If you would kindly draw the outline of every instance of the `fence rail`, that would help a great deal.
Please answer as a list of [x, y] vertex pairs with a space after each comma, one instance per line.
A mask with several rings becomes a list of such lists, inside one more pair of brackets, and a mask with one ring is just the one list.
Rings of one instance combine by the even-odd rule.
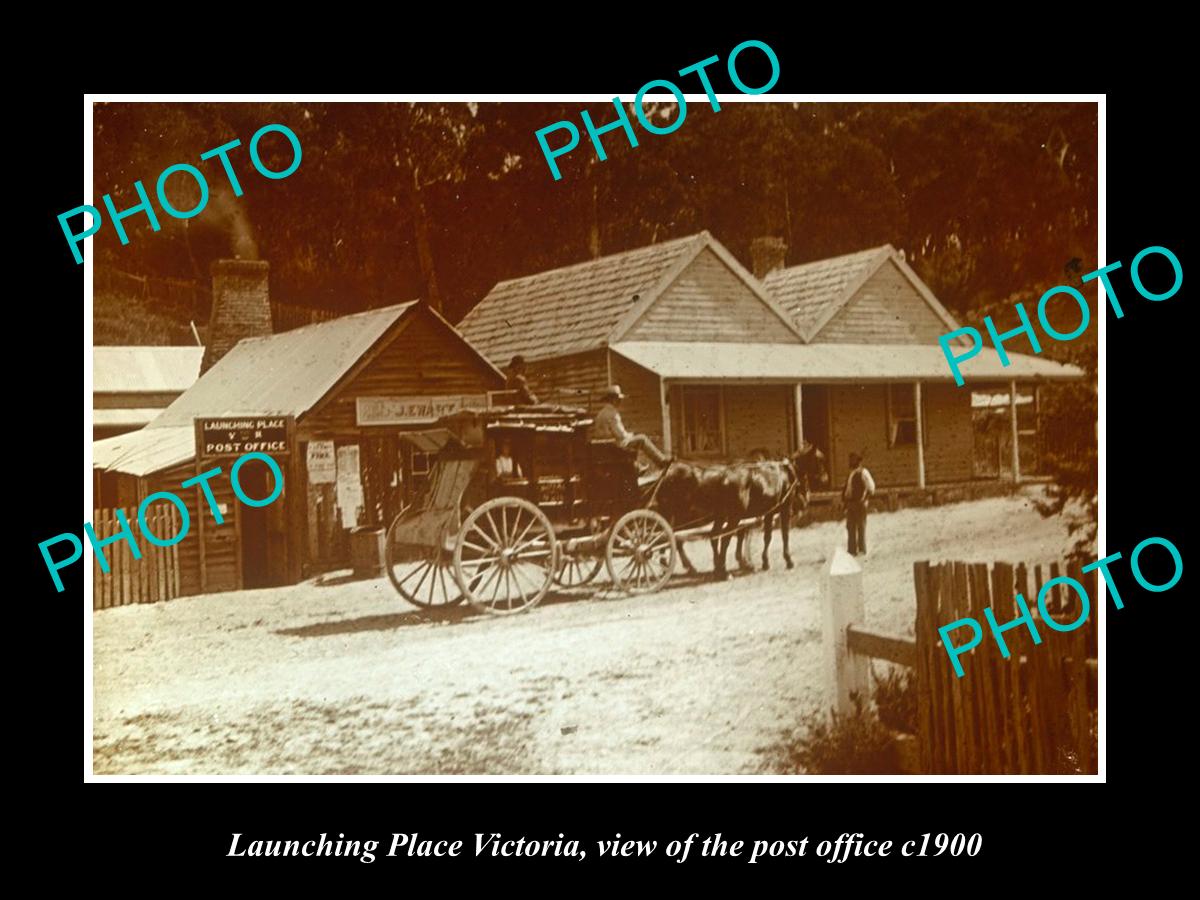
[[[172, 599], [180, 595], [180, 572], [178, 546], [160, 547], [140, 540], [141, 560], [134, 558], [127, 541], [119, 540], [101, 548], [109, 564], [109, 573], [102, 572], [97, 552], [93, 554], [93, 609], [103, 609], [137, 603], [150, 603]], [[150, 532], [162, 539], [170, 539], [180, 532], [180, 516], [174, 504], [166, 504], [147, 512], [146, 523]], [[117, 534], [122, 527], [116, 516], [116, 509], [96, 509], [92, 520], [98, 543]], [[136, 508], [121, 510], [133, 528], [137, 528], [135, 520], [137, 512]]]
[[[823, 595], [828, 690], [831, 704], [840, 711], [849, 712], [853, 694], [870, 697], [869, 659], [876, 658], [916, 669], [918, 767], [920, 772], [944, 774], [1068, 774], [1097, 772], [1096, 701], [1097, 673], [1096, 572], [1084, 574], [1078, 566], [945, 563], [915, 562], [916, 638], [878, 634], [863, 628], [862, 569], [838, 548], [826, 568]], [[1093, 606], [1084, 625], [1064, 633], [1050, 628], [1038, 613], [1037, 598], [1044, 584], [1064, 573], [1083, 585]], [[972, 651], [958, 657], [965, 674], [958, 678], [938, 634], [938, 628], [967, 616], [983, 624], [985, 639]], [[1035, 645], [1027, 628], [1017, 627], [1003, 633], [1011, 655], [1006, 660], [990, 637], [983, 611], [990, 607], [1000, 625], [1017, 618], [1015, 594], [1025, 597], [1042, 642]], [[1074, 591], [1058, 584], [1047, 592], [1047, 612], [1057, 623], [1072, 624], [1079, 618], [1080, 602]]]

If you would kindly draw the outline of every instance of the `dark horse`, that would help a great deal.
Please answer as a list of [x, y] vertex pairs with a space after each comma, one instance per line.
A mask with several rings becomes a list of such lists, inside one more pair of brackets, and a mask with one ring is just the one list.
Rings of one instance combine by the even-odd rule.
[[[764, 530], [763, 569], [769, 569], [769, 553], [775, 517], [779, 517], [785, 563], [790, 570], [793, 566], [789, 545], [790, 526], [793, 509], [802, 513], [807, 509], [813, 485], [828, 485], [829, 477], [824, 454], [813, 445], [806, 442], [794, 455], [782, 460], [763, 459], [735, 464], [702, 466], [680, 461], [672, 462], [658, 485], [653, 505], [677, 528], [711, 523], [715, 573], [719, 576], [726, 576], [726, 556], [731, 537], [736, 533], [738, 566], [747, 569], [752, 567], [744, 554], [744, 540], [748, 528], [737, 528], [742, 519], [762, 517]], [[680, 557], [689, 574], [697, 571], [679, 543]]]

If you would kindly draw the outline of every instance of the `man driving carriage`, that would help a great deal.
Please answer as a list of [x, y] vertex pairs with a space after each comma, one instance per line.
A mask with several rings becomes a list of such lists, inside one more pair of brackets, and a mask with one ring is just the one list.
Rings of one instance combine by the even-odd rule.
[[612, 385], [607, 388], [602, 396], [602, 407], [593, 419], [592, 440], [613, 440], [621, 447], [639, 450], [655, 463], [658, 468], [664, 468], [670, 460], [646, 435], [630, 433], [624, 426], [619, 411], [624, 396], [619, 385]]

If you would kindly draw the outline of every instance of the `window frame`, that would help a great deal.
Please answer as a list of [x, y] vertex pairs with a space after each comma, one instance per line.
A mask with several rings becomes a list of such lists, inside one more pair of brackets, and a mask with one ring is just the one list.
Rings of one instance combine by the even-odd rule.
[[[683, 443], [683, 451], [686, 456], [700, 458], [720, 458], [726, 455], [727, 440], [726, 435], [725, 398], [722, 385], [693, 384], [680, 386], [680, 413]], [[715, 397], [717, 418], [716, 426], [717, 446], [714, 450], [696, 450], [694, 439], [695, 432], [689, 419], [689, 397], [711, 393]]]
[[[917, 415], [914, 383], [904, 382], [888, 382], [885, 386], [885, 438], [889, 450], [908, 447], [916, 447]], [[913, 415], [909, 416], [897, 415], [893, 398], [893, 389], [904, 388], [908, 390], [912, 401]], [[926, 404], [922, 402], [920, 412], [920, 433], [921, 443], [924, 448], [928, 447], [928, 432]], [[914, 437], [912, 441], [897, 442], [900, 423], [907, 421], [913, 422]]]

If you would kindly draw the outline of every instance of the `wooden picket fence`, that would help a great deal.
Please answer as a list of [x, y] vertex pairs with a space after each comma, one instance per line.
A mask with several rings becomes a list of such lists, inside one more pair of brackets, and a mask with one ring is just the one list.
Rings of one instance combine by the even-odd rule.
[[[1096, 572], [1083, 574], [1078, 567], [1012, 565], [920, 562], [914, 565], [917, 611], [916, 632], [919, 747], [922, 771], [935, 773], [1040, 774], [1096, 773], [1097, 762], [1095, 703], [1092, 695], [1097, 651]], [[1036, 600], [1044, 583], [1065, 573], [1083, 585], [1091, 602], [1087, 621], [1068, 633], [1053, 630], [1041, 617]], [[938, 634], [939, 627], [968, 616], [980, 621], [985, 637], [975, 649], [958, 657], [965, 674], [958, 678]], [[1042, 641], [1036, 645], [1024, 623], [1002, 633], [1011, 656], [1004, 659], [983, 614], [989, 606], [1001, 627], [1020, 615], [1014, 598], [1018, 592], [1025, 599]], [[1047, 596], [1047, 613], [1059, 624], [1074, 624], [1081, 612], [1075, 590], [1056, 584]], [[971, 629], [964, 627], [949, 634], [950, 639], [965, 643]]]
[[[916, 639], [876, 633], [864, 627], [861, 571], [856, 563], [842, 564], [840, 571], [823, 587], [828, 687], [831, 706], [848, 713], [852, 695], [871, 696], [869, 659], [878, 659], [915, 668], [917, 696], [917, 772], [937, 774], [1089, 774], [1097, 772], [1097, 572], [1083, 573], [1077, 565], [1065, 566], [916, 562], [913, 567], [916, 596]], [[1084, 586], [1090, 602], [1088, 617], [1081, 627], [1067, 632], [1054, 631], [1041, 617], [1036, 600], [1044, 583], [1065, 573]], [[958, 678], [938, 633], [938, 628], [969, 616], [980, 623], [984, 637], [974, 649], [958, 656], [965, 674]], [[1016, 593], [1024, 597], [1042, 642], [1036, 645], [1024, 623], [1002, 632], [1011, 656], [1003, 658], [983, 612], [990, 607], [1000, 627], [1017, 618]], [[1047, 611], [1058, 624], [1072, 624], [1080, 617], [1079, 601], [1074, 589], [1056, 584], [1047, 595]], [[973, 630], [964, 625], [948, 635], [959, 646], [969, 641]]]
[[[139, 538], [138, 543], [143, 558], [135, 559], [126, 540], [119, 540], [102, 548], [111, 570], [107, 573], [102, 572], [98, 557], [93, 553], [94, 584], [93, 589], [93, 609], [103, 609], [136, 603], [149, 603], [169, 600], [179, 596], [180, 586], [179, 544], [161, 548]], [[147, 511], [146, 522], [151, 532], [163, 539], [169, 539], [178, 534], [181, 525], [179, 512], [174, 504], [160, 504]], [[96, 509], [92, 522], [98, 542], [116, 535], [122, 527], [114, 509]], [[122, 509], [135, 535], [135, 539], [140, 537], [136, 519], [137, 509]]]

